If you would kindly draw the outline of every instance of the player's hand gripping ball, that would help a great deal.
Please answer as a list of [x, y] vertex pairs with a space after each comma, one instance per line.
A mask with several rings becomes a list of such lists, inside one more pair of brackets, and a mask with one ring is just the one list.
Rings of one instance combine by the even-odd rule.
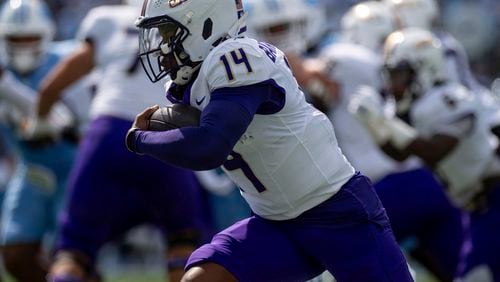
[[137, 130], [162, 131], [166, 131], [178, 128], [193, 126], [198, 126], [200, 121], [201, 111], [191, 106], [183, 104], [173, 104], [165, 107], [153, 106], [146, 109], [141, 113], [136, 116], [134, 123], [127, 133], [126, 138], [126, 144], [128, 149], [133, 152], [137, 152], [135, 146], [136, 139], [135, 135]]
[[149, 118], [148, 126], [147, 130], [154, 131], [165, 131], [174, 129], [179, 128], [193, 126], [198, 126], [199, 124], [201, 112], [197, 109], [191, 106], [184, 104], [174, 104], [165, 107], [161, 107], [154, 111]]

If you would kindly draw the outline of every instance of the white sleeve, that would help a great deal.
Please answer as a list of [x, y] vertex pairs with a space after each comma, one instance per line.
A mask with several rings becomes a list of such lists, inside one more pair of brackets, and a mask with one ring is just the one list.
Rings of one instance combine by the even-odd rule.
[[461, 138], [471, 133], [476, 123], [478, 102], [470, 92], [463, 88], [451, 88], [450, 91], [439, 93], [435, 93], [435, 99], [432, 100], [427, 110], [423, 111], [415, 118], [420, 126], [425, 128], [427, 133], [431, 135], [441, 134]]
[[464, 112], [463, 114], [450, 117], [449, 120], [444, 121], [440, 123], [436, 123], [435, 127], [435, 131], [440, 134], [452, 136], [457, 138], [461, 138], [467, 135], [472, 132], [477, 117], [474, 112]]
[[[103, 47], [112, 35], [114, 31], [113, 29], [115, 25], [113, 21], [108, 17], [104, 8], [97, 7], [91, 10], [83, 20], [79, 28], [76, 38], [81, 41], [91, 41], [95, 47], [95, 50], [102, 50]], [[100, 57], [101, 58], [100, 54], [96, 54], [95, 59], [96, 66], [101, 63]]]

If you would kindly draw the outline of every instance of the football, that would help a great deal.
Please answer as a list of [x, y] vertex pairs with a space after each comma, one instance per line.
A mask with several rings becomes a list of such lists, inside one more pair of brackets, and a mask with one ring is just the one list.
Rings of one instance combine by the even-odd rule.
[[155, 131], [165, 131], [174, 129], [179, 128], [191, 126], [198, 126], [200, 119], [201, 111], [191, 106], [184, 104], [174, 104], [163, 107], [161, 107], [152, 114], [149, 119], [148, 130]]

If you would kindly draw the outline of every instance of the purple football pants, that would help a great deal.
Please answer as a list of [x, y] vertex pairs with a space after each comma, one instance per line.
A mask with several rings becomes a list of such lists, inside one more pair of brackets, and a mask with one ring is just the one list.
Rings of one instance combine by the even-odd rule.
[[254, 216], [238, 222], [216, 235], [209, 244], [204, 245], [192, 254], [185, 269], [204, 262], [214, 262], [221, 265], [234, 275], [238, 281], [305, 281], [318, 275], [326, 269], [332, 273], [339, 282], [380, 281], [395, 281], [399, 282], [412, 281], [405, 259], [394, 238], [386, 213], [369, 180], [364, 176], [357, 174], [335, 195], [321, 204], [305, 212], [297, 218], [283, 221], [273, 221]]
[[93, 121], [80, 145], [76, 161], [70, 175], [68, 201], [60, 219], [61, 228], [57, 244], [57, 249], [77, 250], [84, 253], [94, 260], [97, 252], [104, 243], [117, 238], [133, 227], [143, 223], [152, 223], [168, 233], [193, 229], [201, 232], [207, 230], [205, 224], [209, 216], [206, 212], [206, 200], [193, 172], [167, 165], [150, 157], [137, 155], [128, 151], [124, 143], [125, 135], [132, 122], [110, 117], [101, 117]]

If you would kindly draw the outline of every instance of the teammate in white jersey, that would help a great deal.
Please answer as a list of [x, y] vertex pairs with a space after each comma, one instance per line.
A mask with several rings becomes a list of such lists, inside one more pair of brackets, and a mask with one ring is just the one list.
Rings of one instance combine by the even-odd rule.
[[325, 115], [306, 103], [282, 52], [271, 45], [245, 37], [244, 11], [240, 0], [178, 1], [146, 1], [142, 16], [136, 21], [141, 30], [142, 59], [151, 78], [156, 81], [169, 74], [175, 84], [170, 86], [170, 95], [201, 110], [201, 125], [162, 132], [146, 131], [147, 117], [159, 107], [150, 107], [138, 116], [127, 137], [128, 148], [135, 152], [153, 156], [171, 164], [197, 170], [222, 166], [230, 176], [242, 189], [242, 193], [255, 215], [237, 223], [215, 236], [210, 244], [204, 245], [192, 254], [186, 266], [185, 281], [277, 281], [306, 280], [316, 276], [327, 269], [340, 281], [412, 281], [405, 260], [394, 239], [384, 210], [367, 178], [355, 172], [338, 147], [331, 123]]
[[119, 237], [131, 228], [144, 223], [152, 224], [163, 230], [168, 247], [166, 255], [170, 281], [179, 281], [183, 273], [183, 267], [190, 254], [201, 242], [206, 219], [202, 191], [192, 172], [169, 166], [151, 158], [142, 158], [127, 151], [123, 144], [123, 139], [135, 116], [145, 107], [152, 104], [169, 103], [156, 93], [164, 91], [162, 85], [152, 85], [140, 66], [138, 56], [138, 30], [133, 24], [140, 12], [139, 5], [103, 6], [91, 10], [81, 25], [78, 36], [82, 43], [80, 47], [55, 68], [41, 89], [38, 111], [39, 118], [43, 119], [55, 101], [59, 99], [62, 90], [87, 73], [97, 69], [100, 78], [97, 84], [97, 92], [91, 108], [91, 122], [78, 150], [77, 159], [70, 173], [68, 202], [61, 218], [56, 257], [50, 273], [49, 281], [93, 281], [95, 272], [94, 266], [100, 246]]
[[[409, 254], [441, 281], [449, 281], [455, 278], [457, 274], [456, 268], [466, 259], [467, 253], [462, 252], [463, 247], [467, 242], [468, 229], [461, 219], [467, 214], [451, 204], [444, 193], [443, 187], [435, 178], [431, 170], [427, 169], [415, 156], [402, 162], [396, 162], [383, 153], [365, 128], [347, 110], [347, 106], [352, 98], [365, 91], [372, 93], [381, 99], [388, 96], [381, 83], [382, 51], [385, 38], [396, 29], [396, 21], [386, 2], [364, 1], [352, 7], [342, 18], [342, 43], [332, 45], [320, 54], [320, 61], [332, 66], [329, 72], [331, 76], [340, 86], [339, 104], [334, 106], [330, 114], [341, 147], [350, 161], [364, 173], [368, 174], [374, 181], [374, 187], [384, 206], [390, 219], [394, 234], [398, 242], [411, 247], [406, 249]], [[394, 103], [385, 103], [383, 111], [394, 111]], [[417, 243], [404, 244], [409, 241]]]
[[411, 155], [416, 155], [432, 168], [443, 184], [451, 200], [458, 206], [471, 211], [471, 224], [474, 253], [468, 259], [467, 269], [456, 269], [465, 273], [481, 264], [486, 264], [497, 282], [499, 278], [500, 262], [497, 255], [500, 249], [500, 245], [497, 239], [500, 234], [500, 230], [497, 223], [500, 215], [499, 202], [499, 180], [500, 172], [499, 159], [495, 152], [498, 146], [498, 140], [491, 133], [482, 104], [467, 88], [457, 83], [448, 81], [443, 48], [439, 40], [428, 31], [417, 29], [408, 29], [392, 33], [385, 43], [385, 61], [389, 90], [396, 100], [399, 117], [388, 116], [380, 111], [380, 106], [373, 95], [359, 95], [350, 105], [351, 109], [365, 125], [386, 153], [398, 160], [402, 160]]
[[479, 97], [481, 102], [488, 113], [488, 122], [492, 128], [496, 128], [496, 132], [500, 137], [500, 103], [496, 97], [494, 97], [489, 89], [478, 82], [471, 71], [467, 53], [461, 43], [448, 32], [438, 27], [439, 19], [439, 6], [436, 0], [384, 0], [390, 6], [397, 19], [398, 28], [408, 28], [412, 27], [425, 29], [433, 32], [435, 36], [439, 38], [445, 51], [446, 65], [449, 80], [459, 83], [466, 87]]

